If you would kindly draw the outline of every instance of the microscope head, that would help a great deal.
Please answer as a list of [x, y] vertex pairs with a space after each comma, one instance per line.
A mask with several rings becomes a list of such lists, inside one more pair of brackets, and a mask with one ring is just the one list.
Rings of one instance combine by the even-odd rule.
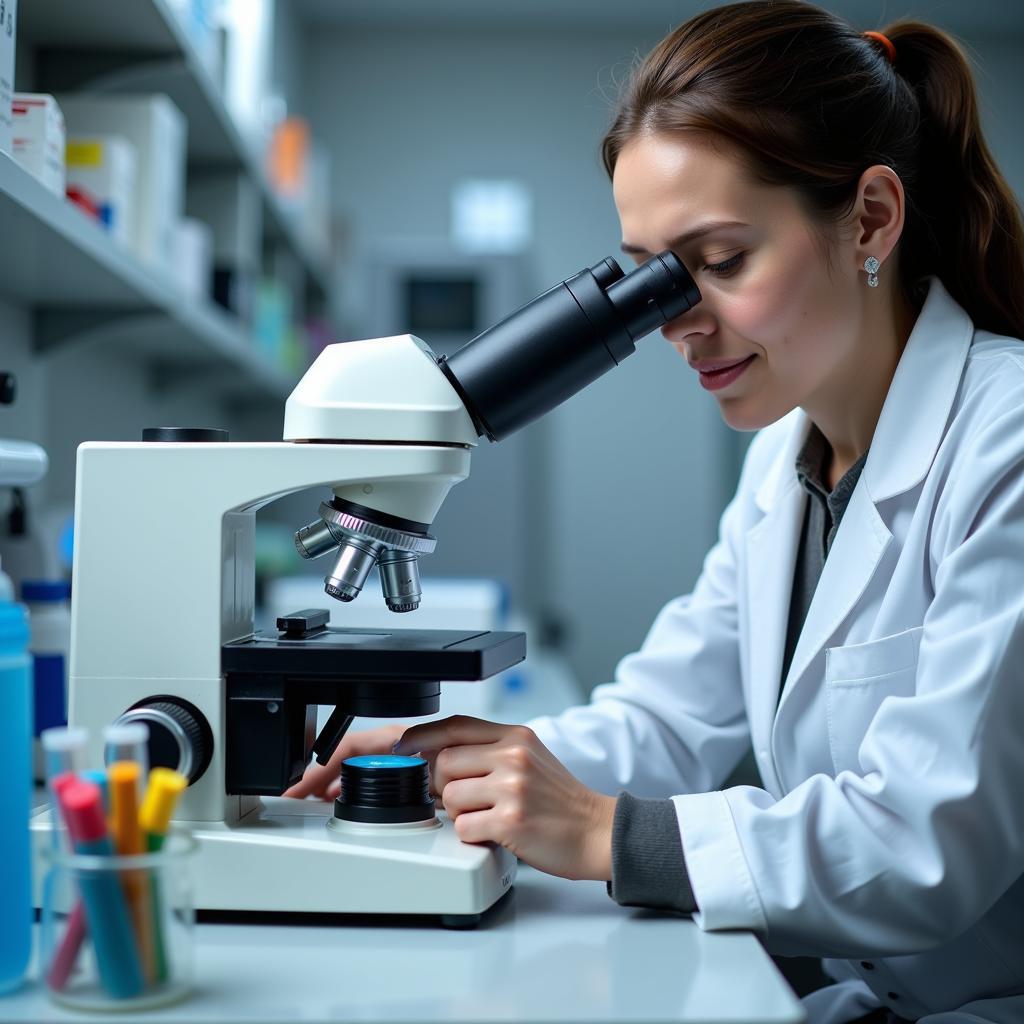
[[[449, 358], [437, 357], [424, 342], [409, 335], [328, 346], [309, 369], [286, 403], [284, 439], [297, 442], [474, 447], [480, 435], [497, 441], [552, 409], [634, 352], [637, 340], [689, 310], [701, 295], [682, 262], [671, 252], [662, 252], [627, 274], [610, 258], [553, 287], [465, 345]], [[334, 552], [334, 566], [325, 579], [325, 593], [344, 602], [356, 598], [373, 566], [378, 567], [387, 606], [396, 613], [416, 609], [421, 599], [417, 559], [435, 548], [428, 528], [454, 479], [432, 482], [405, 478], [397, 487], [369, 479], [361, 486], [335, 486], [333, 500], [320, 504], [319, 517], [296, 533], [296, 548], [305, 559]]]

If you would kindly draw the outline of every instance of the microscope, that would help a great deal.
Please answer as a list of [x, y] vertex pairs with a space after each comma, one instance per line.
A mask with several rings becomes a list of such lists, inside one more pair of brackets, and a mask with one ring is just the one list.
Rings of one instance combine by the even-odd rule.
[[[333, 344], [323, 350], [287, 399], [282, 443], [232, 443], [223, 430], [150, 428], [137, 443], [82, 443], [77, 456], [69, 719], [90, 732], [89, 761], [101, 765], [103, 727], [118, 721], [143, 721], [149, 728], [149, 763], [175, 767], [190, 780], [175, 819], [199, 840], [193, 878], [198, 910], [424, 914], [454, 926], [474, 924], [514, 883], [515, 856], [492, 844], [464, 844], [429, 796], [426, 763], [416, 758], [352, 758], [342, 766], [342, 792], [333, 804], [278, 796], [300, 778], [311, 756], [326, 764], [354, 717], [410, 718], [438, 711], [441, 684], [473, 683], [525, 658], [523, 633], [435, 630], [355, 630], [328, 627], [325, 609], [302, 609], [278, 619], [273, 631], [254, 630], [254, 532], [256, 511], [283, 495], [321, 486], [326, 492], [314, 520], [294, 535], [299, 556], [330, 559], [323, 587], [331, 600], [353, 601], [376, 567], [388, 609], [402, 614], [422, 601], [417, 561], [435, 548], [429, 529], [449, 489], [468, 475], [471, 451], [481, 436], [497, 441], [556, 406], [633, 352], [635, 341], [691, 308], [701, 296], [681, 261], [666, 251], [626, 275], [611, 258], [553, 287], [445, 359], [411, 335]], [[47, 841], [48, 811], [32, 820], [36, 841]], [[335, 708], [317, 735], [318, 705]]]

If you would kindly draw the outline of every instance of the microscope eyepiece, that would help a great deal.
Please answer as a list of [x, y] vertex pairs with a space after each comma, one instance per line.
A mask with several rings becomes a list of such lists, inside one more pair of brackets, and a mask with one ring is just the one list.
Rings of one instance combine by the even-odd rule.
[[610, 257], [559, 284], [466, 344], [450, 357], [440, 357], [439, 364], [465, 404], [479, 432], [496, 442], [557, 406], [635, 351], [635, 341], [680, 315], [700, 301], [700, 293], [682, 262], [670, 251], [664, 251], [626, 275]]

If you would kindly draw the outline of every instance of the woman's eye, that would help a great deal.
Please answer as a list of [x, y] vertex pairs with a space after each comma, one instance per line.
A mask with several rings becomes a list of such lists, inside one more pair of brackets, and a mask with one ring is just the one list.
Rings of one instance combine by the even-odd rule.
[[744, 254], [742, 252], [718, 264], [711, 264], [705, 265], [705, 270], [718, 276], [726, 276], [731, 272], [737, 269], [741, 264]]

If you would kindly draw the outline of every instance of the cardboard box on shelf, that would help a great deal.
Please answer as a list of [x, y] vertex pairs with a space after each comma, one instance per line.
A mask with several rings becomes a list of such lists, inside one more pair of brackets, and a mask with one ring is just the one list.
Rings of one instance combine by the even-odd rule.
[[131, 243], [136, 213], [137, 197], [136, 185], [137, 161], [135, 147], [121, 135], [72, 135], [67, 139], [66, 150], [67, 188], [69, 195], [74, 191], [85, 194], [97, 209], [99, 219], [121, 243], [127, 245]]
[[12, 100], [13, 124], [12, 153], [16, 161], [50, 190], [63, 198], [65, 190], [65, 124], [61, 109], [54, 97], [46, 94], [15, 93]]
[[0, 151], [10, 154], [12, 150], [13, 128], [12, 100], [14, 88], [16, 25], [17, 0], [0, 0]]
[[187, 122], [179, 109], [163, 94], [141, 95], [100, 95], [66, 94], [59, 97], [71, 134], [119, 135], [125, 138], [136, 150], [136, 204], [130, 244], [141, 260], [157, 271], [173, 277], [177, 225], [183, 214], [187, 132]]

